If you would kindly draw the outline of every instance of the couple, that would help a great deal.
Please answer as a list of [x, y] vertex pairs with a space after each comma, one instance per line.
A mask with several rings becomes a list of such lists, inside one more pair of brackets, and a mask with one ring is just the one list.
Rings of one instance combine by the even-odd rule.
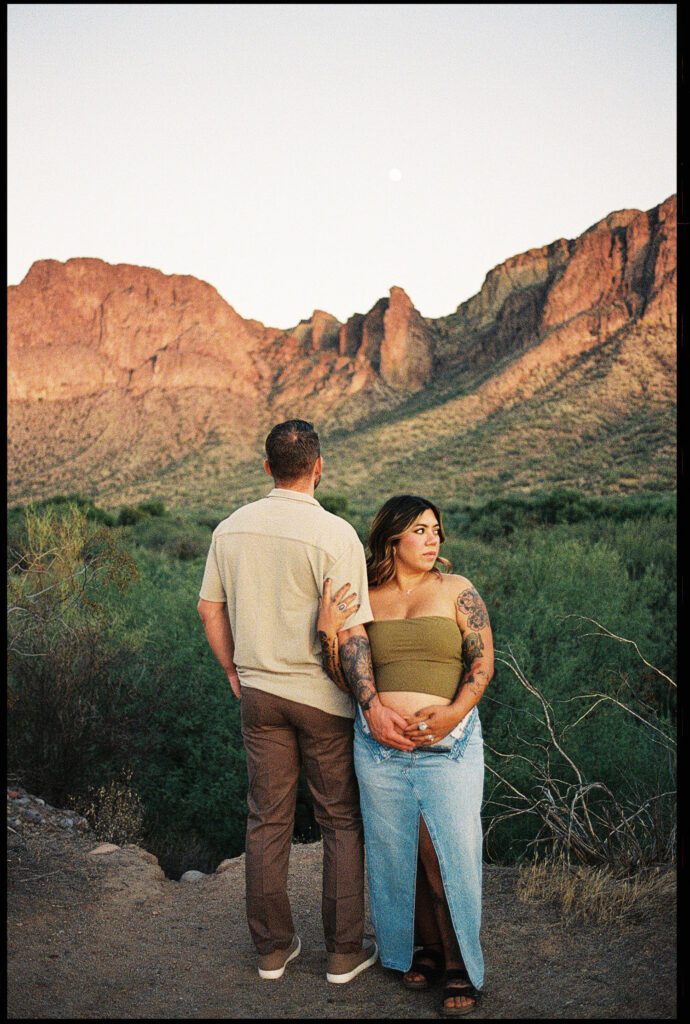
[[443, 532], [440, 514], [430, 501], [405, 495], [388, 500], [371, 527], [368, 560], [352, 526], [322, 509], [313, 496], [323, 470], [318, 437], [309, 423], [294, 419], [274, 426], [266, 441], [266, 469], [276, 485], [267, 497], [237, 510], [214, 530], [198, 606], [209, 643], [240, 702], [249, 781], [246, 850], [247, 916], [262, 979], [277, 979], [300, 951], [285, 890], [299, 771], [303, 764], [324, 846], [322, 912], [327, 954], [327, 981], [345, 984], [375, 962], [379, 952], [375, 942], [364, 942], [364, 830], [371, 914], [383, 965], [402, 972], [405, 986], [420, 989], [444, 978], [442, 1016], [457, 1016], [474, 1009], [484, 979], [480, 941], [482, 829], [479, 816], [483, 784], [483, 745], [476, 706], [493, 672], [492, 634], [483, 602], [468, 580], [437, 569]]

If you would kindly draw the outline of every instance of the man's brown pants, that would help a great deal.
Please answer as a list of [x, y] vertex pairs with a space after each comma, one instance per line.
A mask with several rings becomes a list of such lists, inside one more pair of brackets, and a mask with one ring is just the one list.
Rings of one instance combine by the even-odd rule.
[[362, 949], [364, 914], [363, 835], [352, 749], [353, 721], [249, 687], [242, 687], [241, 708], [242, 732], [246, 752], [249, 782], [246, 842], [246, 894], [248, 925], [257, 951], [262, 955], [288, 947], [295, 932], [286, 889], [290, 848], [292, 840], [300, 764], [302, 764], [313, 799], [315, 816], [323, 835], [323, 869], [322, 918], [327, 952], [356, 952]]

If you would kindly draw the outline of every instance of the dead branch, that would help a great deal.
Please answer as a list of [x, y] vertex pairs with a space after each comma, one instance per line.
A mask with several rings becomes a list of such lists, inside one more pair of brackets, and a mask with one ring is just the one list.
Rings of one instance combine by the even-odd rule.
[[[675, 751], [674, 740], [652, 712], [646, 717], [617, 697], [599, 693], [579, 695], [557, 702], [564, 705], [579, 700], [595, 701], [573, 723], [559, 727], [551, 702], [526, 677], [510, 648], [508, 652], [496, 651], [497, 659], [508, 667], [523, 688], [538, 705], [541, 713], [526, 712], [545, 733], [544, 741], [523, 738], [508, 725], [516, 747], [507, 753], [485, 745], [499, 767], [487, 764], [487, 770], [494, 778], [494, 785], [485, 806], [494, 810], [485, 831], [488, 840], [500, 824], [520, 816], [530, 816], [539, 819], [539, 828], [527, 847], [545, 845], [554, 857], [562, 854], [568, 864], [571, 856], [588, 865], [622, 867], [628, 874], [659, 854], [672, 860], [675, 847], [675, 828], [664, 838], [660, 834], [654, 808], [659, 802], [675, 799], [675, 790], [647, 796], [641, 804], [622, 806], [608, 786], [598, 781], [588, 781], [566, 748], [565, 737], [588, 717], [601, 704], [608, 702], [650, 729], [653, 741], [671, 753]], [[529, 789], [518, 785], [511, 768], [521, 766], [523, 778], [526, 770], [530, 782]], [[556, 751], [566, 771], [566, 778], [556, 777], [551, 759]], [[511, 712], [524, 710], [504, 704]], [[606, 631], [607, 635], [617, 640], [616, 634]]]
[[666, 680], [671, 685], [676, 689], [678, 684], [662, 671], [648, 662], [641, 653], [638, 646], [634, 641], [618, 636], [612, 632], [595, 620], [579, 614], [572, 613], [566, 616], [566, 618], [576, 618], [590, 622], [598, 628], [601, 632], [583, 634], [583, 636], [600, 636], [610, 638], [619, 642], [632, 645], [640, 658], [646, 666]]

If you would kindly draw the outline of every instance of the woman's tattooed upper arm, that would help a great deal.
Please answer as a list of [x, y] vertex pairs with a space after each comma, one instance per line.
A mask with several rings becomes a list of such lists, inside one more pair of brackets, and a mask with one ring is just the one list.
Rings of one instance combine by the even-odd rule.
[[467, 668], [477, 659], [481, 657], [484, 651], [484, 643], [480, 633], [476, 632], [468, 632], [464, 637], [462, 644], [462, 656], [463, 662]]
[[476, 630], [486, 627], [489, 623], [488, 613], [485, 605], [482, 599], [474, 587], [468, 587], [459, 594], [456, 602], [458, 609], [462, 615], [466, 617], [470, 628]]

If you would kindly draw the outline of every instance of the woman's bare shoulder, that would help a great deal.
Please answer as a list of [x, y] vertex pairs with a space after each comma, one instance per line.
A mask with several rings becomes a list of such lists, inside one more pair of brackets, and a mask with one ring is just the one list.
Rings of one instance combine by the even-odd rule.
[[456, 574], [444, 573], [441, 577], [442, 585], [449, 591], [457, 594], [465, 590], [473, 587], [471, 581], [462, 575]]

